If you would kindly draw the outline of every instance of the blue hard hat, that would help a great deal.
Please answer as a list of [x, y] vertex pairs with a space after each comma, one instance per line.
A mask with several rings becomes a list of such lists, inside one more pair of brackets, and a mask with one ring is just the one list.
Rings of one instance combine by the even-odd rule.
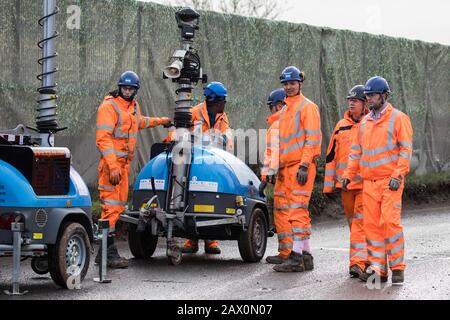
[[364, 88], [364, 94], [377, 93], [391, 93], [390, 88], [388, 82], [382, 77], [378, 76], [374, 76], [367, 81]]
[[119, 81], [118, 82], [118, 86], [129, 86], [134, 87], [138, 89], [140, 88], [140, 81], [138, 76], [135, 72], [131, 71], [125, 71], [120, 77]]
[[204, 96], [210, 100], [213, 100], [219, 97], [227, 97], [227, 90], [224, 85], [220, 82], [210, 82], [204, 89]]
[[282, 72], [280, 78], [281, 83], [283, 83], [287, 81], [303, 81], [305, 80], [304, 73], [300, 71], [297, 67], [293, 66], [287, 66]]
[[267, 104], [270, 106], [276, 105], [277, 102], [283, 102], [286, 96], [286, 94], [283, 88], [279, 88], [271, 92], [267, 100]]

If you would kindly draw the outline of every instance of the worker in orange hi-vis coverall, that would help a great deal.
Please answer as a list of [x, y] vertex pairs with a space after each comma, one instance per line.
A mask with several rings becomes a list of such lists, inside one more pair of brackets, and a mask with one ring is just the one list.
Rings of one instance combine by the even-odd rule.
[[[259, 188], [259, 193], [261, 197], [265, 197], [264, 190], [268, 184], [274, 184], [275, 176], [277, 174], [279, 166], [279, 118], [281, 109], [285, 106], [284, 100], [286, 96], [285, 92], [282, 87], [271, 92], [267, 101], [271, 114], [267, 119], [269, 127], [266, 134], [266, 147], [264, 153], [264, 160], [261, 172], [261, 182]], [[273, 256], [268, 256], [266, 259], [267, 262], [273, 264], [280, 264], [287, 259], [291, 251], [290, 244], [286, 242], [288, 239], [284, 237], [284, 233], [276, 231], [279, 239], [278, 254]], [[288, 220], [285, 216], [277, 214], [277, 211], [274, 211], [274, 221], [276, 230], [286, 230], [291, 228]], [[274, 197], [278, 197], [276, 194]]]
[[[215, 81], [209, 83], [204, 89], [205, 100], [201, 103], [191, 108], [193, 128], [196, 131], [208, 134], [216, 140], [216, 138], [220, 138], [218, 141], [223, 144], [222, 147], [229, 151], [233, 151], [233, 139], [227, 115], [224, 111], [226, 102], [226, 98], [228, 95], [226, 87], [220, 82]], [[206, 254], [220, 254], [221, 252], [218, 240], [205, 240], [205, 245], [204, 249]], [[198, 244], [198, 240], [194, 239], [187, 239], [181, 249], [182, 253], [197, 253], [199, 249]], [[175, 134], [169, 134], [169, 135], [166, 141], [175, 137]]]
[[[102, 211], [101, 218], [109, 220], [110, 232], [107, 239], [108, 246], [107, 253], [108, 266], [112, 268], [124, 268], [128, 266], [128, 261], [120, 256], [114, 243], [115, 225], [124, 209], [128, 198], [128, 180], [130, 164], [133, 158], [139, 130], [160, 125], [168, 126], [171, 122], [169, 118], [155, 118], [141, 116], [140, 107], [134, 98], [140, 86], [139, 77], [133, 71], [126, 71], [121, 76], [118, 83], [118, 89], [110, 93], [102, 102], [98, 110], [97, 119], [96, 143], [101, 155], [98, 171], [98, 186]], [[101, 251], [100, 249], [95, 259], [96, 263], [100, 263]]]
[[350, 230], [350, 257], [349, 272], [352, 277], [358, 277], [365, 271], [367, 262], [367, 252], [366, 239], [363, 227], [362, 179], [358, 173], [348, 185], [346, 190], [342, 190], [342, 177], [347, 164], [353, 135], [359, 133], [359, 127], [361, 119], [368, 113], [366, 98], [363, 85], [357, 85], [352, 88], [347, 95], [348, 109], [345, 113], [343, 118], [337, 123], [330, 140], [327, 152], [323, 193], [330, 196], [336, 189], [341, 189], [341, 193], [344, 212], [348, 222]]
[[352, 143], [348, 166], [344, 173], [343, 188], [347, 187], [358, 172], [363, 180], [364, 229], [366, 236], [369, 267], [359, 278], [366, 283], [373, 281], [388, 282], [388, 263], [392, 273], [392, 284], [402, 284], [404, 280], [405, 261], [404, 256], [405, 241], [401, 221], [402, 194], [404, 187], [405, 177], [408, 173], [412, 154], [412, 147], [413, 131], [409, 117], [402, 112], [396, 109], [387, 101], [390, 91], [387, 81], [383, 77], [375, 76], [368, 80], [364, 89], [371, 112], [365, 116], [360, 125], [360, 132], [354, 136]]
[[279, 138], [280, 142], [279, 157], [279, 169], [276, 180], [274, 192], [274, 206], [275, 214], [280, 216], [284, 220], [289, 221], [285, 229], [277, 230], [278, 235], [286, 239], [284, 243], [288, 249], [292, 249], [287, 260], [274, 266], [274, 270], [280, 272], [300, 272], [313, 269], [313, 259], [311, 252], [309, 240], [311, 235], [311, 222], [308, 208], [316, 174], [316, 158], [320, 156], [322, 135], [321, 131], [319, 107], [302, 94], [302, 85], [305, 78], [303, 73], [298, 68], [291, 66], [284, 69], [280, 77], [281, 82], [286, 93], [285, 106], [280, 112], [279, 127]]

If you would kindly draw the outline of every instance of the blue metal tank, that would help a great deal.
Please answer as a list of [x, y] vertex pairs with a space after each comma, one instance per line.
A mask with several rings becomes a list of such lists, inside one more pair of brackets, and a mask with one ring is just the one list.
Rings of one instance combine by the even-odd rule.
[[[204, 192], [239, 195], [264, 201], [258, 194], [258, 189], [260, 181], [250, 168], [241, 160], [228, 152], [221, 149], [209, 146], [194, 145], [192, 162], [189, 175], [189, 191]], [[134, 191], [147, 190], [151, 190], [151, 178], [155, 178], [155, 189], [159, 191], [167, 191], [169, 170], [171, 161], [172, 153], [161, 153], [150, 161], [140, 172], [135, 182], [134, 187]]]

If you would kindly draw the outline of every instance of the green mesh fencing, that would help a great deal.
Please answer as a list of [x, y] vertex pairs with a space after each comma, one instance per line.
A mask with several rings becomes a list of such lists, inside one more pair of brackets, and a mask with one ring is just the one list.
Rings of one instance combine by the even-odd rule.
[[[286, 65], [295, 65], [305, 71], [304, 94], [320, 106], [324, 137], [322, 149], [324, 154], [332, 130], [346, 109], [346, 94], [352, 86], [364, 83], [372, 75], [381, 75], [389, 81], [393, 92], [391, 99], [392, 104], [409, 115], [413, 121], [415, 154], [413, 168], [417, 174], [450, 169], [450, 50], [449, 46], [346, 31], [207, 12], [201, 12], [200, 28], [194, 41], [202, 59], [204, 72], [208, 74], [210, 81], [222, 81], [230, 92], [226, 110], [233, 128], [266, 128], [267, 111], [265, 101], [270, 91], [280, 86], [278, 79], [281, 71]], [[140, 75], [142, 84], [138, 98], [144, 114], [151, 116], [173, 116], [175, 95], [173, 82], [162, 79], [162, 69], [168, 62], [173, 50], [180, 46], [180, 33], [175, 21], [175, 8], [129, 0], [58, 0], [60, 12], [57, 18], [59, 35], [57, 39], [58, 91], [58, 123], [69, 128], [56, 136], [57, 145], [70, 147], [73, 155], [73, 163], [90, 186], [95, 186], [99, 154], [95, 145], [95, 130], [96, 110], [103, 96], [115, 86], [119, 76], [126, 69], [133, 69]], [[41, 37], [41, 29], [37, 23], [42, 11], [40, 0], [4, 0], [0, 13], [0, 111], [0, 129], [12, 128], [21, 123], [33, 126], [38, 83], [36, 76], [40, 71], [37, 61], [41, 53], [36, 44]], [[165, 137], [166, 129], [158, 128], [141, 131], [131, 181], [142, 166], [148, 161], [151, 144]], [[67, 10], [71, 4], [81, 8], [81, 29], [69, 29], [66, 24], [72, 16]], [[194, 91], [196, 102], [201, 100], [201, 85]]]

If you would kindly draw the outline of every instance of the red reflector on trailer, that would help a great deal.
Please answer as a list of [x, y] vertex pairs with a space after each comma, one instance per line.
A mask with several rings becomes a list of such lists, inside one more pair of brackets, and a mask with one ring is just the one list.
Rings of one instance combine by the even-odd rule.
[[15, 217], [15, 216], [11, 214], [12, 215], [4, 215], [0, 216], [0, 229], [5, 230], [11, 230], [11, 225], [13, 221], [14, 223]]

